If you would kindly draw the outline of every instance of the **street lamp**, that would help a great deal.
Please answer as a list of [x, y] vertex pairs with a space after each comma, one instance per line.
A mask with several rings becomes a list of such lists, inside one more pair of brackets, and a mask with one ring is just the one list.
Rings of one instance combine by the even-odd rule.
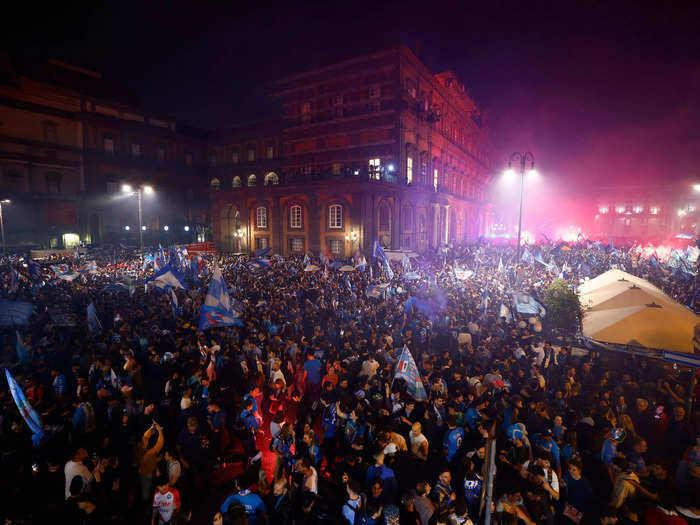
[[[508, 164], [508, 169], [504, 175], [508, 178], [514, 178], [515, 172], [512, 167], [513, 162], [520, 163], [520, 199], [519, 216], [517, 242], [517, 253], [516, 264], [520, 263], [521, 247], [522, 215], [523, 209], [524, 182], [526, 173], [531, 177], [536, 178], [537, 174], [534, 169], [534, 155], [530, 152], [526, 152], [522, 153], [518, 152], [514, 152], [510, 157]], [[529, 162], [529, 170], [525, 171]]]
[[134, 191], [131, 185], [127, 184], [122, 184], [122, 193], [136, 196], [138, 204], [139, 233], [139, 249], [143, 250], [143, 232], [147, 229], [142, 223], [142, 193], [148, 195], [152, 195], [154, 191], [153, 187], [149, 185], [140, 186]]
[[2, 199], [4, 200], [0, 200], [0, 230], [2, 238], [2, 253], [6, 252], [5, 251], [5, 235], [3, 218], [2, 211], [2, 205], [5, 204], [10, 204], [12, 200], [6, 199]]

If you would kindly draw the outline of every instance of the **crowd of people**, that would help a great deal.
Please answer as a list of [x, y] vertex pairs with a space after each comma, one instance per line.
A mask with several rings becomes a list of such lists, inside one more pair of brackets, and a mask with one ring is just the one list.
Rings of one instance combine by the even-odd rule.
[[[187, 290], [144, 286], [154, 272], [137, 253], [87, 254], [96, 263], [74, 280], [57, 278], [50, 265], [63, 264], [78, 272], [87, 262], [73, 257], [32, 262], [31, 272], [27, 256], [3, 257], [0, 272], [0, 296], [35, 305], [29, 325], [2, 329], [2, 360], [42, 420], [42, 434], [33, 438], [4, 381], [0, 388], [2, 517], [9, 523], [153, 523], [396, 524], [417, 525], [482, 523], [487, 513], [498, 524], [700, 523], [700, 444], [698, 440], [697, 377], [693, 371], [634, 356], [577, 348], [572, 333], [562, 333], [513, 309], [507, 292], [521, 289], [542, 301], [546, 287], [557, 277], [573, 286], [614, 266], [650, 280], [683, 304], [695, 309], [695, 281], [626, 249], [611, 250], [587, 243], [536, 247], [543, 263], [515, 261], [515, 248], [478, 243], [442, 249], [391, 265], [393, 277], [376, 261], [341, 272], [324, 257], [269, 257], [264, 265], [249, 265], [253, 257], [231, 254], [207, 255], [195, 272], [187, 272]], [[219, 268], [239, 308], [237, 325], [199, 330], [200, 311], [214, 267]], [[425, 397], [396, 375], [403, 349], [409, 350], [422, 379]], [[96, 330], [84, 320], [87, 306], [93, 304], [102, 329]], [[18, 361], [17, 337], [28, 354]], [[406, 306], [411, 297], [431, 308]], [[121, 280], [130, 286], [110, 286]]]

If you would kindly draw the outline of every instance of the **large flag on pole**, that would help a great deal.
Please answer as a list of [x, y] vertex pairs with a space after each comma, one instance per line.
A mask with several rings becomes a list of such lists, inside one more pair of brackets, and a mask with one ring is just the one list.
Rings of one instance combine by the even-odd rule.
[[5, 370], [6, 377], [11, 394], [20, 413], [27, 424], [34, 434], [33, 440], [36, 447], [39, 443], [43, 434], [41, 420], [36, 412], [27, 400], [24, 393], [11, 374], [6, 368]]
[[423, 401], [427, 399], [427, 395], [415, 362], [407, 346], [404, 345], [395, 373], [394, 380], [399, 379], [405, 380], [407, 384], [407, 390], [416, 401]]
[[183, 276], [175, 269], [169, 265], [166, 265], [148, 281], [153, 281], [157, 288], [165, 288], [169, 287], [179, 289], [187, 290], [187, 286], [185, 285]]
[[204, 330], [212, 327], [223, 326], [243, 326], [242, 321], [236, 317], [233, 311], [229, 294], [228, 289], [218, 266], [215, 266], [204, 303], [201, 307], [199, 329]]

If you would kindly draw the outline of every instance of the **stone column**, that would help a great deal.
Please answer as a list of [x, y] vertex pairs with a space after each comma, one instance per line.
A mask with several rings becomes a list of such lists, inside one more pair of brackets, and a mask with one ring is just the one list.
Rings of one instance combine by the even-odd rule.
[[440, 235], [440, 207], [439, 203], [431, 203], [433, 212], [431, 239], [431, 247], [436, 249], [439, 245]]
[[446, 245], [449, 241], [449, 234], [450, 214], [449, 216], [450, 208], [450, 204], [445, 204], [447, 205], [443, 205], [443, 207], [445, 215], [445, 224], [443, 241]]

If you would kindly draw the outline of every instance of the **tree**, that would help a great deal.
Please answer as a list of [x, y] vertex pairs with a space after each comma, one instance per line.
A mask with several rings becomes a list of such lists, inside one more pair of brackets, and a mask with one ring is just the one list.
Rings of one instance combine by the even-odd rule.
[[546, 322], [553, 328], [574, 332], [578, 330], [582, 312], [578, 294], [568, 286], [567, 282], [561, 279], [556, 279], [550, 285], [547, 290], [545, 297], [545, 304], [547, 308]]

